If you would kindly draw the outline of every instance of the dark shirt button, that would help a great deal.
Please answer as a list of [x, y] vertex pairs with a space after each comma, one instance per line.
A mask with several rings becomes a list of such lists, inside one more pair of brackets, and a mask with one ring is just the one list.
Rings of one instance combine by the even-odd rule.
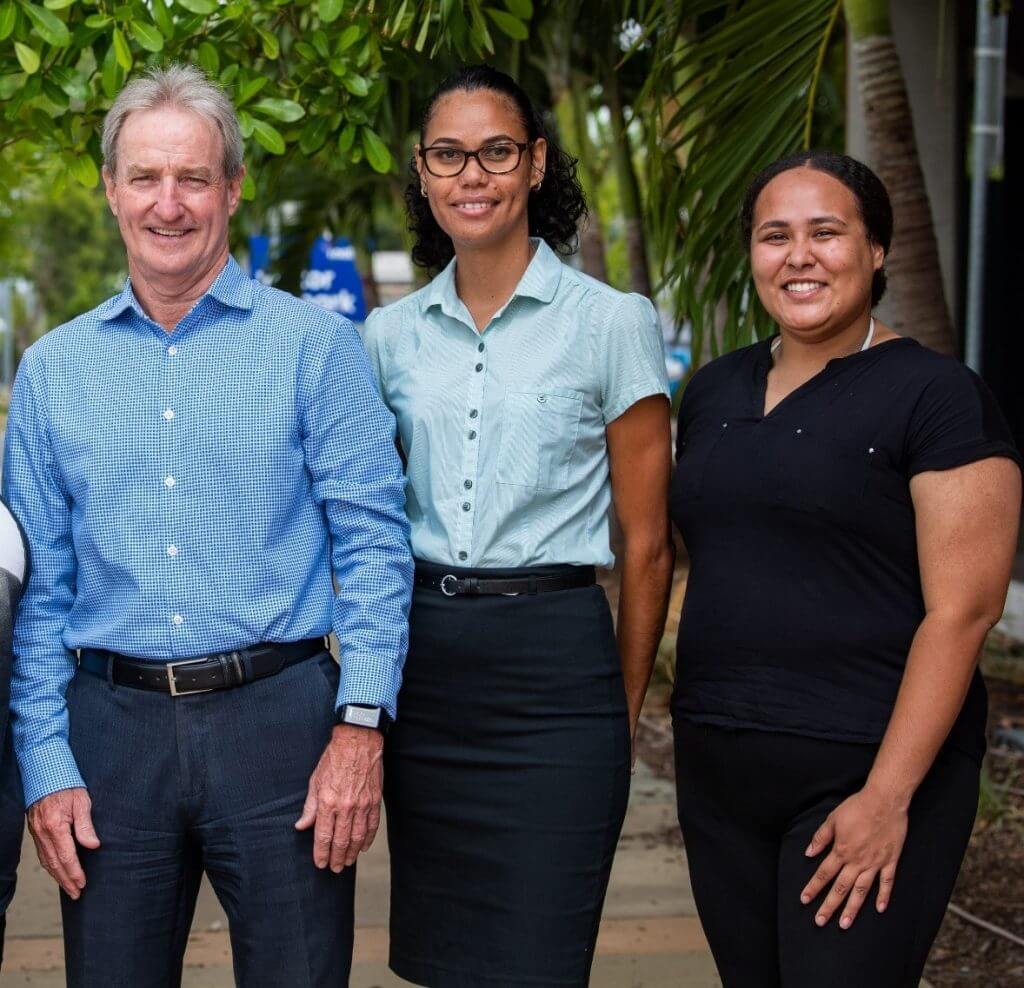
[[467, 512], [471, 510], [471, 504], [468, 502], [463, 502], [462, 507], [462, 511]]
[[464, 562], [468, 557], [468, 553], [464, 551], [460, 551], [458, 554], [458, 558]]
[[472, 409], [469, 414], [470, 419], [475, 419], [478, 415], [478, 410], [476, 409]]
[[464, 488], [468, 490], [472, 488], [473, 484], [472, 480], [468, 479], [464, 481]]
[[477, 363], [475, 367], [476, 372], [478, 372], [482, 371], [483, 367], [483, 363]]
[[485, 348], [484, 342], [483, 344], [482, 342], [478, 344], [478, 348], [477, 348], [479, 352], [484, 352]]
[[475, 439], [477, 435], [476, 431], [472, 430], [468, 433], [468, 438], [471, 440]]

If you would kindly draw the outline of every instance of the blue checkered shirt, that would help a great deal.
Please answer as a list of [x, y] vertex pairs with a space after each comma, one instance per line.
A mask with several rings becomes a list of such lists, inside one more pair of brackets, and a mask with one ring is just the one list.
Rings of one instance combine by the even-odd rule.
[[170, 335], [146, 316], [128, 284], [121, 294], [48, 334], [25, 352], [12, 394], [5, 448], [3, 491], [29, 537], [33, 570], [18, 612], [12, 692], [15, 743], [28, 805], [51, 792], [84, 784], [69, 747], [65, 693], [75, 669], [71, 650], [90, 646], [163, 661], [244, 647], [262, 641], [287, 642], [334, 632], [340, 645], [341, 675], [338, 702], [382, 705], [393, 717], [406, 649], [412, 571], [402, 469], [394, 444], [395, 422], [379, 398], [358, 334], [348, 320], [249, 279], [231, 259], [212, 286]]

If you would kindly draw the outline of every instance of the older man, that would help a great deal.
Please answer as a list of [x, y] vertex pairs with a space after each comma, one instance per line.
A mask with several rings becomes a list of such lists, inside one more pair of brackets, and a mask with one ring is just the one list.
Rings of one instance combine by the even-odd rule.
[[[108, 113], [103, 136], [106, 194], [125, 243], [130, 277], [122, 293], [52, 332], [26, 351], [10, 407], [3, 485], [30, 541], [33, 565], [16, 629], [12, 710], [28, 820], [42, 863], [61, 888], [70, 985], [137, 988], [178, 984], [199, 878], [205, 870], [229, 917], [236, 978], [242, 985], [335, 986], [347, 984], [352, 938], [353, 862], [372, 840], [379, 820], [381, 729], [394, 710], [406, 644], [411, 565], [393, 420], [378, 399], [356, 331], [345, 320], [248, 279], [228, 254], [228, 222], [238, 205], [243, 172], [239, 127], [227, 97], [193, 68], [172, 67], [129, 83]], [[340, 645], [340, 668], [325, 650], [324, 636], [333, 629]]]

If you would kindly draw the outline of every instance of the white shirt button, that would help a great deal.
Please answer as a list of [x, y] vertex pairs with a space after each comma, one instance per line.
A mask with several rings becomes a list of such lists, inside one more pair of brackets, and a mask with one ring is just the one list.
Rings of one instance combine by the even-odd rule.
[[167, 555], [172, 558], [177, 556], [179, 551], [175, 545], [172, 544], [167, 547]]
[[172, 618], [172, 623], [179, 626], [184, 623], [184, 617], [180, 614], [174, 614]]
[[167, 350], [168, 356], [173, 357], [178, 354], [178, 348], [174, 345], [170, 345]]
[[176, 482], [173, 476], [168, 475], [164, 479], [164, 483], [167, 488], [172, 488]]
[[174, 418], [175, 413], [170, 407], [164, 410], [163, 416], [165, 420], [169, 421]]

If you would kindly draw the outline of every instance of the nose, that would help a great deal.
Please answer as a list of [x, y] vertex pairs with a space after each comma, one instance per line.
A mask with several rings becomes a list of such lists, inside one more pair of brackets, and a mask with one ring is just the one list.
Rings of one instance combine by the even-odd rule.
[[473, 185], [486, 184], [489, 179], [488, 173], [481, 166], [477, 158], [473, 157], [467, 159], [466, 164], [460, 176], [463, 185]]
[[787, 257], [787, 265], [794, 268], [803, 268], [814, 264], [813, 245], [809, 238], [798, 236], [790, 240], [790, 248]]
[[182, 213], [182, 204], [178, 182], [174, 176], [169, 175], [162, 178], [157, 192], [157, 198], [153, 208], [160, 219], [170, 221], [177, 219]]

